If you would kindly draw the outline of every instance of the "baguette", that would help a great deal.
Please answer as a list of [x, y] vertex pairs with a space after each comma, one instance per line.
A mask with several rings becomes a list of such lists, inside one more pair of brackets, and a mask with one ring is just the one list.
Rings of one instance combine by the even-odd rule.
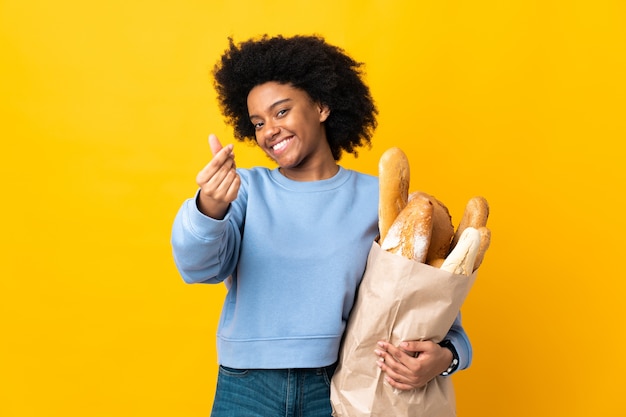
[[469, 276], [473, 273], [476, 259], [479, 249], [481, 241], [481, 233], [476, 229], [472, 227], [466, 227], [460, 236], [455, 247], [446, 258], [440, 268], [451, 273]]
[[486, 226], [489, 214], [489, 206], [487, 201], [484, 197], [476, 196], [470, 199], [466, 205], [464, 213], [452, 240], [451, 248], [454, 248], [464, 230], [468, 227], [472, 227], [478, 229]]
[[433, 228], [433, 222], [434, 206], [430, 199], [424, 193], [413, 197], [399, 214], [389, 229], [384, 239], [381, 243], [381, 248], [392, 253], [399, 254], [409, 259], [424, 263], [427, 257], [428, 249], [430, 245]]
[[455, 232], [451, 216], [447, 207], [440, 201], [433, 196], [423, 192], [419, 191], [412, 193], [409, 197], [409, 201], [416, 196], [421, 195], [429, 199], [433, 205], [433, 218], [432, 233], [428, 251], [426, 258], [425, 263], [432, 265], [440, 264], [450, 252], [451, 242]]
[[474, 270], [478, 269], [482, 262], [486, 252], [490, 245], [491, 239], [491, 234], [490, 230], [486, 227], [481, 227], [477, 229], [480, 233], [480, 243], [477, 256], [474, 265]]
[[379, 242], [383, 242], [390, 228], [402, 210], [406, 207], [408, 200], [408, 194], [410, 178], [410, 169], [408, 159], [403, 151], [397, 147], [393, 147], [384, 152], [379, 161], [379, 208], [378, 212], [379, 216]]

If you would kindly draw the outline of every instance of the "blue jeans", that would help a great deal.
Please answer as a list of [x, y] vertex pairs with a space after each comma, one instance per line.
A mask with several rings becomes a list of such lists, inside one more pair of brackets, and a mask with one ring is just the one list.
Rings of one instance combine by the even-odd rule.
[[330, 381], [336, 365], [323, 368], [263, 370], [253, 369], [236, 369], [220, 366], [215, 397], [211, 417], [330, 417], [332, 412], [330, 401]]

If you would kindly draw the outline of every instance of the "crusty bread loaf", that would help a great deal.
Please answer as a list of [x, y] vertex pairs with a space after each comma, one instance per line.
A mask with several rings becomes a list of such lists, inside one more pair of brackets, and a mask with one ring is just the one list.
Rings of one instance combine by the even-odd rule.
[[449, 254], [450, 250], [451, 242], [455, 232], [451, 216], [448, 209], [440, 200], [429, 194], [419, 191], [410, 194], [409, 201], [413, 198], [419, 195], [423, 196], [429, 199], [433, 205], [433, 221], [431, 239], [425, 263], [432, 265], [440, 265], [443, 260]]
[[478, 268], [490, 243], [490, 232], [486, 225], [489, 214], [489, 207], [485, 198], [479, 196], [473, 197], [468, 201], [462, 218], [455, 232], [450, 213], [447, 207], [432, 195], [419, 191], [409, 194], [410, 171], [408, 158], [400, 148], [392, 147], [383, 153], [379, 161], [379, 241], [382, 249], [399, 254], [407, 258], [436, 267], [443, 266], [467, 228], [477, 229], [471, 235], [480, 234], [480, 246], [477, 250], [474, 269]]
[[396, 147], [393, 147], [384, 152], [379, 161], [379, 231], [380, 235], [379, 242], [384, 240], [391, 226], [394, 222], [399, 214], [407, 205], [410, 176], [410, 171], [408, 159], [402, 150]]
[[451, 247], [454, 248], [464, 230], [468, 227], [472, 227], [478, 229], [486, 226], [489, 214], [489, 206], [487, 201], [484, 197], [476, 196], [470, 199], [466, 205], [463, 216], [458, 226], [452, 241]]
[[491, 233], [489, 228], [485, 227], [481, 227], [477, 229], [480, 233], [480, 244], [474, 265], [474, 270], [478, 269], [482, 262], [486, 252], [490, 245], [491, 241]]
[[475, 261], [478, 253], [481, 240], [480, 232], [476, 229], [472, 227], [467, 227], [460, 236], [457, 242], [457, 244], [445, 260], [441, 266], [441, 269], [455, 274], [460, 274], [468, 276], [472, 274], [475, 269]]
[[425, 262], [430, 244], [433, 227], [433, 222], [434, 206], [430, 199], [425, 195], [421, 194], [414, 196], [400, 213], [389, 229], [385, 238], [381, 243], [381, 249], [391, 252], [399, 254], [407, 258], [420, 262]]

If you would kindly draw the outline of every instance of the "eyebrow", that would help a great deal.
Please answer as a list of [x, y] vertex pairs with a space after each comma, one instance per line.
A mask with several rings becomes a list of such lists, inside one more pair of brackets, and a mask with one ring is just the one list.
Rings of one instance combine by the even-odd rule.
[[[290, 98], [286, 98], [277, 101], [270, 105], [268, 109], [270, 111], [279, 106], [287, 102], [292, 101], [292, 99]], [[261, 117], [255, 114], [253, 114], [248, 116], [250, 117], [248, 118], [252, 119], [256, 117]]]

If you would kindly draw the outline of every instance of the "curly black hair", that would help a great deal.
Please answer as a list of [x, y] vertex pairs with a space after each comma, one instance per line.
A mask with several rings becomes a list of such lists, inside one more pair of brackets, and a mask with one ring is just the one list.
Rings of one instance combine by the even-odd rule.
[[242, 141], [247, 140], [255, 141], [255, 130], [249, 119], [247, 100], [249, 92], [256, 86], [272, 81], [293, 86], [306, 92], [312, 100], [329, 107], [331, 111], [325, 122], [326, 135], [334, 158], [338, 162], [343, 151], [357, 155], [356, 147], [371, 145], [371, 140], [377, 124], [376, 117], [378, 113], [368, 87], [362, 80], [362, 64], [354, 60], [338, 47], [330, 45], [320, 36], [269, 37], [265, 34], [259, 38], [247, 40], [236, 45], [231, 37], [227, 49], [213, 69], [214, 83], [221, 109], [227, 122], [234, 127], [235, 138]]

